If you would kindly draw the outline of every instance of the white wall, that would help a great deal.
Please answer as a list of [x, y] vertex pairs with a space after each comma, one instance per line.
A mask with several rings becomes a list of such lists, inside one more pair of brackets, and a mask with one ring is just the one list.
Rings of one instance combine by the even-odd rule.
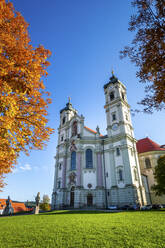
[[85, 189], [89, 189], [87, 185], [90, 183], [91, 185], [92, 183], [92, 189], [95, 189], [96, 187], [96, 171], [92, 170], [90, 172], [88, 171], [83, 171], [83, 185]]

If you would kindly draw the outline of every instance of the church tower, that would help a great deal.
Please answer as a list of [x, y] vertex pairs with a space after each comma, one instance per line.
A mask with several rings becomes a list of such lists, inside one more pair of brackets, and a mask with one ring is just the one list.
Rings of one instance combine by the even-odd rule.
[[56, 201], [57, 195], [57, 190], [60, 189], [60, 196], [58, 200], [59, 201], [59, 205], [63, 206], [65, 201], [66, 195], [66, 178], [67, 162], [68, 142], [71, 131], [70, 132], [69, 125], [70, 121], [74, 118], [75, 115], [77, 115], [77, 111], [73, 108], [69, 97], [69, 100], [65, 107], [60, 111], [60, 124], [58, 130], [58, 141], [55, 159], [56, 161], [55, 166], [55, 170], [54, 185], [52, 197], [52, 203], [54, 206]]
[[117, 134], [123, 133], [128, 135], [133, 136], [133, 131], [130, 114], [130, 107], [127, 101], [126, 91], [126, 87], [112, 74], [112, 77], [111, 77], [109, 82], [105, 85], [104, 86], [104, 90], [106, 101], [105, 105], [104, 107], [106, 111], [107, 127], [108, 137], [112, 137]]
[[109, 161], [109, 165], [106, 165], [107, 172], [110, 176], [106, 179], [107, 183], [107, 187], [110, 187], [111, 191], [110, 192], [111, 196], [109, 200], [111, 204], [117, 204], [117, 203], [121, 205], [127, 202], [138, 203], [142, 205], [145, 203], [145, 194], [143, 189], [137, 152], [136, 147], [136, 141], [134, 135], [131, 119], [130, 112], [130, 107], [127, 101], [126, 91], [126, 87], [112, 74], [112, 75], [108, 83], [104, 85], [105, 101], [105, 108], [107, 124], [107, 135], [108, 137], [105, 142], [105, 153], [106, 161], [110, 160]]

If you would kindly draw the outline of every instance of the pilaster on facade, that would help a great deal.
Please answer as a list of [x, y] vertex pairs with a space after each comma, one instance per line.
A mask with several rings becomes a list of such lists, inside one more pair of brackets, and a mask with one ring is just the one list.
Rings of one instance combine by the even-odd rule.
[[110, 148], [109, 155], [109, 160], [110, 170], [111, 172], [110, 177], [111, 185], [112, 187], [117, 185], [117, 178], [115, 166], [115, 161], [114, 154], [115, 150], [112, 148]]
[[81, 175], [81, 170], [82, 172], [81, 166], [82, 168], [81, 161], [82, 154], [79, 150], [79, 152], [77, 152], [77, 185], [75, 186], [81, 187], [82, 185], [81, 180], [82, 182]]

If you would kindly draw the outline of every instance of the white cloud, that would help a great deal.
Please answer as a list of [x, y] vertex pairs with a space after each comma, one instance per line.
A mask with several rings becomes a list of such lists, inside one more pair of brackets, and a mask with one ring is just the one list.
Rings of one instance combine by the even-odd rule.
[[30, 164], [25, 164], [24, 166], [20, 166], [20, 170], [21, 169], [25, 171], [28, 171], [32, 169]]

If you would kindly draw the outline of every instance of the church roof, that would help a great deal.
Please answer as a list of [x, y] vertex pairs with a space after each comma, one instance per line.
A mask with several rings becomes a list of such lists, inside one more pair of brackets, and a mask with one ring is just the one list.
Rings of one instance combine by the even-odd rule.
[[[95, 134], [97, 133], [97, 132], [93, 130], [86, 126], [83, 127], [85, 128], [89, 131]], [[100, 136], [103, 136], [101, 133]]]
[[108, 83], [104, 85], [104, 89], [106, 89], [110, 84], [114, 84], [118, 82], [119, 81], [117, 77], [113, 76], [115, 75], [113, 73], [112, 76], [110, 78]]
[[138, 153], [142, 153], [152, 151], [165, 151], [165, 148], [163, 148], [158, 144], [153, 141], [147, 137], [139, 140], [138, 141], [136, 144], [137, 149]]

